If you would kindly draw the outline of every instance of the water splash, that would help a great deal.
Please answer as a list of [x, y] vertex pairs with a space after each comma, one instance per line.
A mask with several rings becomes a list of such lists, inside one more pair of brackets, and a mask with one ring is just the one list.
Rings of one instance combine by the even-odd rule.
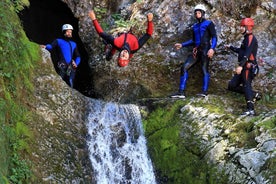
[[156, 183], [152, 165], [147, 153], [146, 140], [144, 136], [139, 109], [134, 105], [120, 105], [113, 103], [106, 103], [92, 99], [88, 117], [88, 130], [89, 136], [88, 143], [90, 154], [90, 159], [94, 170], [97, 183], [102, 184], [154, 184]]

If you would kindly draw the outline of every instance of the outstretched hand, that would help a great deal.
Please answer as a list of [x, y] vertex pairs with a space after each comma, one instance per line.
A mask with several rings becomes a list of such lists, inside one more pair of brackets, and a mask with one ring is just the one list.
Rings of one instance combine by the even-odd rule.
[[153, 14], [152, 13], [148, 13], [147, 16], [148, 21], [152, 21], [153, 19]]
[[96, 16], [94, 11], [92, 10], [90, 10], [88, 14], [91, 19], [94, 20], [96, 19]]
[[174, 45], [177, 50], [181, 48], [182, 48], [182, 44], [181, 43], [177, 43]]

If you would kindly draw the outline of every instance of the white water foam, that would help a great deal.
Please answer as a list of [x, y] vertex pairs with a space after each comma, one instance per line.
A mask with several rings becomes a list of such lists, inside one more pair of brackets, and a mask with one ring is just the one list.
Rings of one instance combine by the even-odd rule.
[[90, 109], [88, 117], [88, 124], [87, 124], [89, 136], [88, 143], [90, 154], [90, 158], [96, 179], [98, 184], [155, 184], [156, 182], [151, 161], [147, 153], [146, 140], [144, 136], [140, 113], [138, 107], [134, 105], [121, 105], [114, 103], [107, 103], [96, 100], [91, 100]]

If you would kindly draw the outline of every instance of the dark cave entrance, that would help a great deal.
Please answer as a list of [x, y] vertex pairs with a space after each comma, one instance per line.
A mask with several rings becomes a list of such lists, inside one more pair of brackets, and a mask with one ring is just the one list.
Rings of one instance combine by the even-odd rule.
[[[78, 35], [78, 20], [73, 14], [67, 5], [61, 1], [55, 0], [29, 0], [30, 6], [22, 11], [18, 14], [20, 18], [26, 34], [29, 39], [30, 40], [39, 44], [45, 44], [52, 43], [56, 38], [60, 38], [62, 35], [62, 25], [67, 23], [72, 25], [74, 29], [73, 32], [73, 40], [77, 43], [78, 47], [81, 57], [81, 62], [77, 70], [74, 88], [86, 96], [91, 97], [96, 97], [93, 93], [93, 85], [92, 72], [88, 64], [88, 55], [82, 42]], [[54, 65], [56, 66], [56, 56], [53, 51], [51, 54]]]

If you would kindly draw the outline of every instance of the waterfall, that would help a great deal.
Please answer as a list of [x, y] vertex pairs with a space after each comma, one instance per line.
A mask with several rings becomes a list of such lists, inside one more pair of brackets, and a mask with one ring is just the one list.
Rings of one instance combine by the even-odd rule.
[[110, 102], [104, 102], [97, 100], [91, 100], [87, 123], [89, 136], [88, 143], [90, 154], [90, 158], [96, 179], [97, 183], [102, 184], [156, 184], [152, 163], [147, 153], [146, 141], [143, 130], [140, 113], [138, 107], [134, 105], [121, 105]]

